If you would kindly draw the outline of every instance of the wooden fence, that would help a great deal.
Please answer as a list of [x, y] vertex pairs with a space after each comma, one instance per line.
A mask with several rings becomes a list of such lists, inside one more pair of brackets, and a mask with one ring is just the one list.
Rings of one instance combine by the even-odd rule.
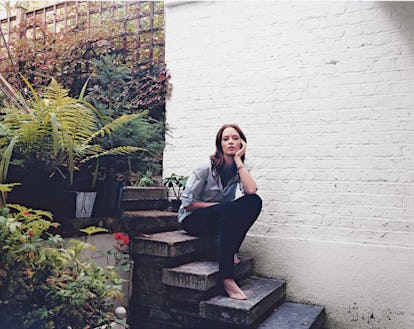
[[164, 62], [164, 6], [162, 1], [68, 1], [28, 12], [23, 7], [17, 8], [17, 15], [0, 20], [0, 26], [5, 39], [0, 38], [0, 61], [6, 59], [5, 42], [10, 44], [13, 40], [28, 38], [32, 40], [34, 49], [37, 42], [44, 42], [47, 37], [53, 36], [63, 29], [72, 28], [86, 29], [90, 31], [99, 26], [110, 24], [116, 32], [111, 36], [132, 53], [135, 61], [142, 62], [151, 61]]

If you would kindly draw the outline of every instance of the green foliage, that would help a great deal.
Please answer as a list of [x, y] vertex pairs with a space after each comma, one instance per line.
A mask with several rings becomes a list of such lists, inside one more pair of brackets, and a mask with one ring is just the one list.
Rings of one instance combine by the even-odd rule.
[[131, 270], [132, 261], [129, 252], [129, 246], [130, 240], [129, 236], [123, 233], [119, 232], [114, 234], [114, 238], [116, 242], [113, 249], [109, 250], [105, 255], [114, 257], [115, 261], [115, 267], [117, 271], [123, 271], [127, 272]]
[[[159, 27], [150, 32], [149, 17], [144, 17], [140, 19], [140, 25], [137, 29], [137, 21], [127, 21], [123, 7], [120, 14], [116, 9], [103, 11], [102, 23], [96, 15], [100, 11], [98, 2], [91, 2], [87, 4], [81, 2], [75, 6], [69, 4], [64, 10], [72, 17], [76, 15], [79, 19], [76, 26], [74, 20], [67, 20], [67, 27], [60, 23], [55, 34], [52, 26], [45, 23], [40, 14], [35, 18], [29, 15], [26, 20], [26, 26], [37, 25], [36, 40], [31, 30], [22, 38], [12, 38], [10, 44], [11, 54], [18, 68], [36, 88], [48, 85], [50, 75], [54, 76], [65, 88], [70, 90], [70, 95], [74, 97], [78, 96], [84, 83], [95, 68], [93, 63], [93, 59], [99, 59], [102, 55], [117, 54], [117, 64], [123, 63], [130, 67], [150, 67], [157, 63], [163, 63], [164, 46], [163, 14], [156, 14], [154, 18], [154, 27]], [[19, 89], [18, 77], [14, 76], [14, 71], [10, 61], [0, 61], [0, 71], [15, 88]], [[136, 5], [130, 4], [128, 8], [128, 16], [147, 14], [149, 16], [149, 2], [141, 2], [139, 12]], [[157, 11], [163, 11], [163, 3], [158, 1], [155, 5]], [[8, 57], [3, 47], [0, 54], [1, 59]], [[138, 36], [137, 30], [146, 30], [149, 32]], [[47, 19], [50, 23], [53, 19], [47, 11]], [[87, 16], [91, 18], [90, 25], [85, 21]], [[88, 8], [96, 14], [87, 15]], [[16, 36], [23, 32], [17, 27]], [[124, 32], [126, 27], [130, 35], [126, 36]], [[149, 56], [151, 47], [153, 56]], [[113, 6], [120, 6], [114, 2]], [[64, 15], [61, 11], [58, 15]]]
[[116, 64], [114, 55], [108, 55], [106, 56], [102, 56], [100, 60], [93, 60], [92, 62], [95, 67], [95, 74], [91, 77], [93, 87], [89, 88], [87, 97], [94, 105], [104, 117], [116, 117], [121, 115], [126, 112], [131, 113], [134, 107], [128, 94], [128, 86], [127, 82], [131, 80], [130, 69], [124, 65], [118, 65]]
[[4, 193], [7, 192], [11, 192], [13, 187], [15, 186], [22, 185], [19, 183], [11, 183], [7, 184], [0, 184], [0, 192]]
[[164, 186], [165, 186], [173, 190], [174, 195], [177, 200], [180, 199], [182, 193], [185, 187], [186, 183], [188, 179], [188, 176], [183, 176], [172, 173], [170, 176], [164, 178]]
[[[129, 113], [139, 113], [141, 120], [131, 120], [122, 130], [118, 130], [103, 140], [103, 144], [107, 147], [116, 147], [123, 143], [130, 145], [142, 145], [150, 152], [142, 153], [135, 153], [127, 158], [112, 159], [108, 157], [101, 162], [102, 171], [119, 179], [123, 179], [135, 184], [145, 172], [150, 171], [156, 174], [160, 172], [160, 161], [164, 144], [164, 138], [165, 128], [163, 115], [159, 115], [160, 109], [163, 105], [165, 94], [164, 80], [162, 81], [155, 75], [149, 78], [147, 72], [135, 71], [125, 65], [117, 64], [116, 56], [104, 56], [99, 61], [95, 61], [96, 70], [90, 81], [92, 87], [87, 90], [86, 98], [99, 112], [105, 121]], [[153, 115], [158, 115], [159, 120], [154, 120]]]
[[27, 171], [44, 171], [51, 177], [57, 174], [72, 185], [74, 172], [87, 163], [92, 163], [95, 159], [106, 156], [110, 156], [116, 158], [139, 151], [146, 151], [142, 148], [137, 146], [128, 146], [121, 142], [113, 147], [105, 147], [104, 138], [109, 135], [123, 128], [129, 121], [142, 119], [142, 115], [134, 114], [125, 114], [113, 120], [107, 120], [106, 125], [102, 123], [96, 110], [92, 105], [82, 100], [72, 98], [68, 96], [68, 92], [53, 79], [42, 95], [38, 95], [28, 83], [28, 85], [33, 91], [33, 97], [28, 104], [31, 112], [25, 112], [13, 106], [8, 107], [3, 109], [3, 115], [0, 120], [0, 149], [2, 153], [2, 160], [0, 164], [2, 182], [6, 177], [9, 164], [22, 167]]
[[87, 234], [88, 235], [92, 235], [98, 233], [108, 232], [108, 229], [94, 226], [90, 226], [84, 229], [80, 229], [80, 231]]
[[[96, 148], [78, 149], [66, 134], [48, 141], [47, 147], [53, 142], [53, 154], [48, 153], [41, 159], [34, 159], [33, 166], [40, 162], [54, 179], [58, 176], [72, 181], [74, 172], [80, 164], [91, 173], [95, 182], [98, 174], [101, 179], [107, 175], [133, 183], [149, 169], [158, 177], [160, 172], [165, 130], [165, 98], [170, 93], [169, 75], [163, 62], [163, 51], [152, 60], [144, 54], [149, 52], [149, 33], [139, 38], [132, 36], [136, 31], [136, 24], [130, 26], [131, 20], [126, 24], [131, 35], [126, 42], [119, 32], [123, 30], [122, 12], [119, 18], [117, 9], [112, 12], [121, 20], [114, 20], [111, 15], [112, 10], [103, 12], [105, 24], [100, 24], [91, 15], [91, 28], [87, 30], [87, 25], [83, 20], [87, 15], [80, 16], [79, 25], [59, 28], [56, 34], [52, 33], [44, 23], [38, 22], [42, 37], [35, 41], [30, 33], [24, 38], [11, 40], [11, 55], [17, 65], [17, 70], [23, 73], [35, 90], [41, 94], [45, 88], [50, 89], [49, 79], [52, 75], [64, 89], [69, 91], [67, 96], [76, 97], [80, 94], [79, 106], [88, 107], [93, 104], [97, 114], [99, 128], [125, 114], [140, 114], [139, 118], [131, 120], [120, 129], [111, 132], [110, 136], [99, 136], [99, 141], [91, 141]], [[10, 84], [27, 97], [28, 93], [22, 87], [14, 73], [12, 61], [0, 61], [0, 70]], [[163, 25], [163, 14], [154, 16], [154, 27], [160, 28], [151, 32], [153, 38], [152, 43], [163, 49], [164, 38]], [[51, 136], [56, 137], [60, 131], [59, 118], [50, 115]], [[26, 105], [23, 99], [17, 102], [14, 96], [12, 104], [20, 103], [20, 109], [29, 113], [33, 102], [39, 102], [35, 98]], [[151, 4], [143, 1], [140, 5], [140, 14], [149, 14]], [[28, 163], [26, 155], [23, 160], [14, 156], [11, 160], [14, 167]], [[92, 152], [84, 161], [77, 162], [75, 149], [81, 153]], [[140, 21], [140, 30], [149, 28], [149, 17], [143, 17]], [[13, 108], [4, 96], [0, 95], [0, 107]], [[124, 145], [145, 148], [148, 152], [133, 152]], [[9, 158], [7, 153], [2, 157], [5, 166], [2, 171], [6, 176]], [[138, 14], [136, 5], [129, 5], [129, 14]], [[156, 11], [163, 12], [163, 3], [154, 3]], [[59, 152], [59, 143], [67, 144], [66, 152]], [[87, 7], [80, 3], [76, 10], [82, 12]], [[9, 145], [9, 153], [16, 150], [7, 138]], [[68, 6], [67, 11], [75, 10], [75, 6]], [[117, 155], [129, 153], [129, 157], [121, 157]], [[94, 160], [99, 153], [99, 164]], [[92, 10], [98, 4], [90, 3]], [[88, 80], [89, 89], [83, 88]], [[26, 131], [29, 136], [34, 131]], [[29, 25], [36, 22], [27, 22]]]
[[133, 184], [136, 186], [146, 187], [153, 186], [155, 183], [153, 179], [153, 174], [151, 170], [147, 170], [144, 174], [140, 175], [140, 178], [136, 180], [137, 181]]
[[5, 208], [1, 209], [0, 218], [0, 257], [1, 261], [0, 276], [0, 327], [15, 329], [39, 329], [66, 328], [70, 326], [74, 329], [102, 327], [107, 329], [110, 323], [114, 321], [114, 301], [121, 296], [120, 281], [113, 268], [100, 268], [93, 261], [82, 261], [83, 253], [92, 246], [77, 240], [71, 241], [69, 246], [57, 235], [51, 235], [46, 232], [49, 228], [56, 225], [51, 220], [51, 213], [30, 209], [17, 205], [8, 205], [9, 209]]

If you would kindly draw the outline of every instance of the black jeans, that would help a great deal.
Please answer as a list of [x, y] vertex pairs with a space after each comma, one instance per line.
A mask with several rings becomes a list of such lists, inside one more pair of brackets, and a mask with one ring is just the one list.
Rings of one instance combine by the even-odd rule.
[[248, 231], [258, 217], [262, 207], [262, 200], [257, 194], [249, 194], [233, 201], [220, 203], [209, 207], [198, 209], [193, 212], [183, 220], [181, 224], [183, 229], [191, 235], [198, 236], [203, 236], [218, 235], [219, 247], [219, 269], [221, 278], [234, 278], [234, 261], [233, 256], [239, 249]]

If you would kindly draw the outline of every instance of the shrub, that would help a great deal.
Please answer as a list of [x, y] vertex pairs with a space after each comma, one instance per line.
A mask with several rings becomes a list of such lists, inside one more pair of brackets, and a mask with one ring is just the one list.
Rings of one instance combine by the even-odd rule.
[[130, 146], [120, 143], [115, 147], [104, 148], [102, 138], [120, 129], [129, 121], [142, 119], [142, 114], [123, 115], [114, 120], [110, 119], [104, 125], [100, 120], [94, 108], [89, 104], [80, 99], [75, 99], [68, 96], [68, 91], [63, 88], [54, 79], [42, 95], [38, 95], [31, 87], [34, 97], [27, 104], [27, 112], [12, 105], [3, 109], [3, 115], [0, 121], [0, 148], [2, 152], [1, 171], [1, 183], [6, 180], [9, 161], [12, 166], [23, 168], [26, 172], [35, 173], [43, 172], [50, 176], [58, 176], [72, 184], [74, 172], [82, 166], [86, 168], [88, 164], [95, 163], [90, 172], [94, 173], [94, 168], [97, 167], [96, 160], [101, 157], [110, 156], [117, 158], [138, 151], [144, 151], [144, 149], [136, 146]]
[[165, 71], [162, 67], [138, 70], [132, 69], [124, 64], [120, 64], [115, 56], [104, 56], [98, 61], [94, 61], [95, 71], [91, 78], [85, 99], [94, 105], [104, 119], [114, 119], [122, 115], [134, 113], [142, 115], [141, 120], [132, 120], [125, 125], [122, 130], [118, 130], [103, 139], [103, 143], [107, 148], [123, 145], [141, 145], [150, 152], [138, 152], [123, 158], [107, 157], [101, 161], [101, 171], [114, 177], [133, 183], [140, 180], [146, 172], [151, 172], [155, 175], [159, 175], [164, 141], [164, 103], [168, 82]]
[[109, 267], [105, 269], [98, 267], [94, 262], [81, 260], [83, 253], [92, 246], [81, 241], [72, 240], [68, 246], [59, 235], [52, 235], [47, 233], [48, 229], [55, 225], [51, 220], [51, 213], [30, 209], [17, 205], [8, 205], [9, 209], [5, 208], [0, 209], [0, 257], [1, 261], [0, 276], [0, 328], [39, 329], [66, 328], [70, 325], [72, 329], [93, 328], [101, 326], [105, 327], [115, 320], [113, 312], [115, 299], [121, 296], [121, 283], [113, 268]]

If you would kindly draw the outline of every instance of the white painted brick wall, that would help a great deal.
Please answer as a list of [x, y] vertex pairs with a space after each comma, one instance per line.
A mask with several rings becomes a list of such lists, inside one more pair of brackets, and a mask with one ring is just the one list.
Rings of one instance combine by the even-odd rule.
[[215, 133], [223, 123], [237, 122], [248, 136], [248, 157], [264, 203], [263, 212], [251, 231], [252, 236], [262, 236], [267, 238], [306, 239], [344, 244], [348, 243], [414, 250], [414, 3], [374, 2], [178, 2], [166, 6], [166, 62], [172, 76], [173, 92], [167, 103], [167, 119], [170, 129], [164, 156], [164, 176], [173, 173], [188, 175], [195, 165], [213, 153]]
[[[269, 234], [268, 226], [276, 227], [273, 218], [289, 217], [274, 233], [291, 235], [293, 224], [305, 236], [336, 240], [338, 236], [347, 241], [414, 247], [413, 189], [414, 171], [414, 69], [414, 45], [412, 41], [412, 4], [340, 3], [279, 3], [223, 2], [209, 3], [183, 3], [167, 8], [167, 65], [172, 74], [173, 94], [167, 105], [167, 120], [172, 129], [165, 152], [165, 173], [174, 172], [187, 175], [196, 162], [213, 152], [214, 133], [223, 122], [237, 122], [245, 129], [249, 140], [249, 154], [265, 205], [260, 224], [255, 226], [255, 232]], [[289, 183], [297, 183], [297, 190], [277, 192]]]

